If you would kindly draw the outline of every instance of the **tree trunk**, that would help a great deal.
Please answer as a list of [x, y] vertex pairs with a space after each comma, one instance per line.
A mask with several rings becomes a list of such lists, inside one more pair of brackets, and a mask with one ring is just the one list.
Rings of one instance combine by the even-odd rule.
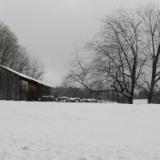
[[152, 71], [151, 84], [148, 95], [148, 102], [149, 104], [152, 103], [154, 91], [155, 83], [156, 74], [156, 70], [157, 68], [156, 67], [157, 63], [155, 59], [156, 58], [154, 58], [152, 66]]
[[131, 98], [128, 98], [129, 104], [133, 104], [133, 97], [129, 97]]
[[148, 102], [149, 104], [152, 103], [153, 93], [153, 89], [150, 89], [148, 96]]
[[136, 56], [135, 54], [133, 67], [132, 72], [131, 82], [132, 81], [131, 87], [131, 91], [129, 100], [129, 104], [133, 104], [134, 94], [135, 87], [136, 83], [136, 76], [137, 62], [137, 54]]
[[[156, 68], [153, 68], [152, 74], [151, 83], [150, 89], [148, 95], [148, 102], [149, 104], [152, 103], [153, 99], [154, 89], [155, 83], [153, 82], [155, 82]], [[153, 66], [154, 66], [154, 65], [153, 64]]]

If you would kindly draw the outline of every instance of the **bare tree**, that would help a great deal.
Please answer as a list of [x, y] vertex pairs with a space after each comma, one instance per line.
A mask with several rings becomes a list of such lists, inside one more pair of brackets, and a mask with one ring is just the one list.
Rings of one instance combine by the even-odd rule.
[[72, 85], [79, 86], [79, 85], [84, 87], [88, 89], [88, 90], [92, 90], [90, 85], [91, 83], [90, 79], [91, 75], [91, 69], [90, 64], [88, 64], [84, 63], [82, 59], [77, 55], [79, 54], [76, 54], [76, 57], [71, 65], [72, 67], [71, 71], [70, 71], [69, 75], [66, 76], [64, 80], [64, 83], [67, 84]]
[[35, 78], [36, 79], [42, 80], [43, 79], [44, 71], [44, 67], [38, 58], [32, 58], [34, 57], [30, 58], [29, 64], [27, 69], [26, 74], [30, 76], [31, 77]]
[[[119, 10], [116, 14], [112, 16], [108, 16], [104, 21], [104, 27], [102, 31], [98, 35], [95, 41], [88, 44], [88, 48], [92, 50], [96, 53], [95, 58], [91, 65], [92, 70], [89, 70], [82, 66], [79, 61], [78, 65], [80, 69], [79, 72], [75, 71], [72, 75], [76, 81], [80, 83], [84, 86], [94, 91], [111, 91], [119, 93], [128, 99], [128, 102], [132, 104], [133, 103], [134, 93], [135, 88], [140, 84], [138, 82], [142, 73], [142, 69], [146, 61], [145, 55], [143, 52], [143, 48], [144, 46], [140, 36], [142, 32], [141, 29], [141, 20], [133, 13], [122, 10]], [[104, 89], [98, 90], [95, 86], [96, 82], [101, 83]], [[86, 78], [87, 76], [87, 81], [91, 81], [91, 85], [85, 84]]]
[[100, 39], [91, 45], [96, 52], [101, 55], [101, 59], [106, 63], [102, 66], [103, 61], [102, 63], [101, 60], [99, 64], [100, 64], [101, 72], [99, 68], [100, 73], [107, 72], [107, 73], [111, 80], [110, 89], [117, 92], [121, 94], [127, 98], [129, 103], [133, 104], [134, 93], [135, 87], [139, 84], [137, 83], [140, 77], [142, 72], [142, 68], [146, 60], [144, 56], [142, 48], [143, 44], [143, 43], [140, 36], [141, 36], [141, 22], [139, 18], [133, 13], [130, 13], [126, 11], [122, 10], [120, 10], [119, 12], [118, 10], [118, 15], [114, 16], [107, 17], [104, 22], [105, 26], [103, 31], [101, 32]]
[[19, 47], [18, 44], [17, 39], [14, 33], [11, 32], [7, 26], [2, 23], [0, 25], [0, 64], [5, 65], [10, 65], [8, 64], [13, 63], [13, 59], [12, 59], [16, 54]]
[[43, 75], [44, 71], [44, 69], [42, 63], [40, 63], [40, 61], [28, 55], [25, 49], [19, 44], [16, 36], [9, 28], [9, 27], [2, 23], [0, 23], [0, 64], [6, 66], [19, 72], [27, 75], [37, 79], [41, 79]]
[[160, 79], [160, 12], [159, 8], [155, 7], [155, 6], [151, 4], [146, 6], [142, 9], [142, 7], [138, 12], [139, 16], [140, 15], [143, 26], [143, 41], [144, 41], [146, 45], [145, 50], [147, 54], [148, 58], [148, 66], [145, 67], [148, 69], [149, 69], [147, 72], [151, 69], [151, 73], [149, 72], [151, 75], [151, 79], [150, 81], [146, 80], [146, 82], [149, 88], [148, 101], [148, 103], [152, 103], [153, 101], [153, 95], [157, 85], [158, 87], [158, 83]]

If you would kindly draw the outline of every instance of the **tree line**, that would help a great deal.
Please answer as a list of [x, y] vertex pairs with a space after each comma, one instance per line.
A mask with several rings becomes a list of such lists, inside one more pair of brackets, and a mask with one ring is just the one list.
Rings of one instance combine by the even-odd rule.
[[41, 62], [36, 58], [35, 58], [27, 53], [25, 48], [20, 44], [19, 44], [18, 40], [16, 36], [10, 29], [8, 26], [1, 22], [0, 23], [0, 64], [15, 70], [19, 72], [34, 78], [37, 79], [42, 79], [44, 71], [44, 68]]
[[110, 15], [106, 16], [102, 21], [103, 26], [99, 33], [95, 37], [93, 41], [89, 42], [85, 45], [85, 51], [89, 52], [90, 56], [85, 58], [85, 61], [82, 57], [77, 56], [72, 65], [72, 68], [69, 74], [66, 78], [66, 83], [73, 86], [81, 86], [91, 92], [102, 93], [113, 93], [119, 95], [125, 99], [128, 103], [132, 104], [133, 100], [136, 95], [135, 92], [145, 90], [147, 91], [147, 95], [148, 103], [154, 103], [154, 98], [159, 90], [160, 72], [160, 9], [153, 4], [149, 4], [139, 9], [127, 10], [121, 9], [114, 12]]

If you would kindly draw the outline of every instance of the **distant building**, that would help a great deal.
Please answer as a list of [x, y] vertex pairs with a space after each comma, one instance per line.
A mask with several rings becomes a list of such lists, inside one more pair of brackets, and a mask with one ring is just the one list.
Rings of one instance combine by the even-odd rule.
[[4, 66], [0, 65], [0, 100], [26, 100], [30, 101], [39, 100], [37, 99], [44, 95], [50, 95], [51, 93], [52, 87], [48, 86], [49, 85], [44, 84], [39, 81], [20, 73], [8, 68]]

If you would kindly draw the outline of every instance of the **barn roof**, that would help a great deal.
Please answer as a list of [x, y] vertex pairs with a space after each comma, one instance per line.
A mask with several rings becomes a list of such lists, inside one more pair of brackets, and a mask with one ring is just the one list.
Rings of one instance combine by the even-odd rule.
[[47, 87], [52, 87], [50, 86], [49, 85], [42, 82], [38, 80], [23, 74], [16, 71], [5, 66], [1, 65], [0, 66], [0, 67], [7, 70], [20, 77], [26, 80], [28, 80], [36, 83]]

